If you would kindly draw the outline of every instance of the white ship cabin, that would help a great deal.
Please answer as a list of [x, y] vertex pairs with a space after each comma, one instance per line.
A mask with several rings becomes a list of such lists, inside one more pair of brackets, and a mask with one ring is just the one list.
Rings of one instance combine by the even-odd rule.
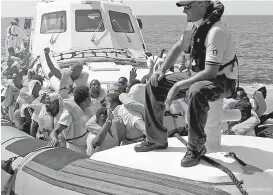
[[43, 0], [36, 5], [33, 15], [31, 38], [31, 52], [35, 55], [43, 55], [44, 47], [49, 47], [54, 52], [58, 53], [76, 49], [99, 48], [130, 49], [140, 54], [145, 50], [145, 44], [141, 32], [142, 25], [141, 20], [136, 18], [133, 10], [122, 2], [118, 1], [118, 2], [103, 0], [99, 1], [83, 0]]

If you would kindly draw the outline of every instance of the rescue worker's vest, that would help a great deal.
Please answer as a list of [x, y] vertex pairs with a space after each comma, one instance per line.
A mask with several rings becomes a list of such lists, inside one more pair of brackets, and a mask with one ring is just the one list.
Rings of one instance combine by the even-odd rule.
[[80, 86], [84, 85], [84, 87], [87, 83], [88, 77], [89, 77], [88, 73], [84, 72], [82, 72], [78, 79], [77, 79], [73, 82], [72, 86], [68, 86], [68, 84], [69, 78], [71, 74], [71, 70], [69, 69], [64, 69], [62, 73], [62, 77], [61, 77], [59, 93], [63, 99], [65, 99], [69, 98], [69, 96], [73, 94], [74, 90], [74, 88]]
[[[192, 35], [192, 42], [190, 47], [186, 53], [190, 53], [191, 56], [194, 60], [196, 65], [192, 66], [192, 71], [197, 72], [204, 70], [205, 66], [206, 49], [205, 45], [205, 41], [208, 33], [212, 26], [221, 19], [222, 15], [224, 11], [224, 6], [219, 1], [218, 3], [210, 6], [206, 15], [205, 15], [203, 23], [196, 29], [194, 31]], [[237, 60], [236, 55], [233, 60], [224, 65], [219, 68], [219, 71], [223, 70], [226, 67], [233, 64]]]
[[14, 25], [11, 25], [8, 30], [8, 38], [12, 37], [10, 36], [14, 37], [18, 37], [18, 34], [14, 34], [11, 32], [12, 28]]

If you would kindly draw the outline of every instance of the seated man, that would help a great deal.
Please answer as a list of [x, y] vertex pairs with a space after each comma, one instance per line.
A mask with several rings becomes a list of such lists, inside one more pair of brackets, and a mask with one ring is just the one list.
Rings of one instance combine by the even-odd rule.
[[265, 112], [267, 108], [267, 106], [265, 100], [267, 96], [267, 91], [265, 86], [257, 84], [257, 85], [254, 86], [252, 90], [254, 90], [253, 94], [251, 94], [250, 102], [252, 106], [253, 111], [255, 111], [257, 113], [258, 117], [261, 117]]
[[[108, 109], [104, 107], [102, 108], [101, 108], [97, 111], [96, 116], [94, 116], [87, 122], [86, 127], [90, 132], [88, 135], [87, 142], [87, 150], [86, 152], [88, 156], [91, 156], [93, 153], [109, 149], [120, 145], [119, 134], [118, 130], [119, 131], [121, 131], [121, 129], [117, 130], [117, 127], [114, 121], [113, 122], [114, 117], [110, 109], [106, 110]], [[125, 134], [125, 129], [124, 132]]]
[[126, 89], [126, 93], [129, 93], [131, 87], [132, 87], [136, 84], [140, 84], [141, 83], [140, 80], [136, 79], [131, 80], [128, 84], [128, 85]]
[[72, 65], [70, 69], [63, 69], [62, 72], [54, 66], [50, 58], [49, 54], [50, 50], [49, 48], [45, 48], [44, 53], [45, 51], [45, 56], [48, 66], [51, 71], [48, 75], [50, 79], [53, 75], [60, 80], [60, 84], [59, 91], [60, 94], [63, 99], [66, 99], [72, 96], [74, 88], [80, 86], [86, 86], [89, 75], [88, 73], [81, 71], [83, 70], [83, 66], [82, 62], [81, 64]]
[[[236, 56], [236, 51], [231, 32], [225, 24], [221, 21], [221, 17], [224, 11], [224, 6], [221, 4], [216, 6], [212, 1], [178, 1], [177, 7], [184, 7], [184, 12], [187, 16], [187, 22], [194, 22], [194, 27], [190, 29], [186, 29], [181, 38], [168, 53], [166, 59], [163, 63], [161, 68], [151, 76], [149, 82], [146, 86], [145, 99], [145, 130], [146, 140], [134, 147], [136, 152], [146, 152], [161, 149], [166, 149], [168, 146], [167, 129], [163, 124], [164, 110], [169, 108], [173, 100], [180, 99], [186, 97], [188, 106], [188, 126], [189, 124], [188, 136], [187, 151], [181, 162], [181, 167], [189, 167], [197, 165], [202, 157], [206, 152], [205, 141], [206, 143], [206, 134], [204, 130], [206, 124], [209, 108], [209, 102], [213, 102], [223, 98], [230, 97], [235, 93], [236, 80], [238, 77], [238, 64]], [[183, 51], [191, 54], [191, 58], [195, 61], [195, 65], [191, 68], [197, 73], [186, 80], [183, 73], [175, 73], [166, 75], [167, 70], [173, 66], [180, 55]]]
[[30, 134], [34, 137], [48, 141], [49, 141], [49, 135], [57, 125], [59, 121], [61, 115], [63, 111], [63, 100], [59, 94], [55, 92], [51, 93], [46, 93], [42, 94], [41, 98], [39, 98], [40, 102], [43, 104], [41, 109], [38, 107], [37, 109], [37, 104], [33, 105], [35, 103], [34, 101], [32, 105], [35, 109], [35, 106], [38, 111], [39, 112], [34, 112], [32, 118], [32, 122], [30, 130]]
[[22, 130], [29, 134], [30, 132], [31, 119], [33, 111], [33, 110], [30, 106], [30, 105], [35, 99], [39, 97], [39, 92], [41, 89], [41, 83], [37, 80], [32, 80], [29, 82], [28, 89], [24, 88], [20, 90], [20, 94], [18, 98], [17, 97], [16, 105], [14, 111], [14, 121], [15, 125], [17, 128]]
[[107, 86], [107, 100], [106, 105], [107, 103], [106, 107], [110, 108], [111, 112], [112, 110], [114, 115], [115, 111], [116, 107], [118, 110], [119, 105], [121, 105], [122, 104], [120, 100], [119, 99], [119, 95], [122, 93], [120, 88], [118, 84], [116, 83], [112, 83]]
[[[114, 114], [116, 116], [122, 120], [126, 128], [126, 135], [125, 140], [121, 143], [124, 145], [138, 142], [144, 139], [145, 135], [145, 123], [143, 119], [144, 103], [145, 102], [144, 98], [145, 85], [143, 84], [136, 84], [131, 88], [129, 94], [123, 93], [118, 97], [123, 104], [119, 106], [115, 109]], [[133, 110], [135, 109], [130, 109], [130, 103], [137, 104], [139, 105], [139, 111]]]
[[120, 77], [118, 80], [118, 84], [122, 91], [122, 92], [126, 92], [126, 88], [128, 84], [128, 79], [124, 77]]
[[236, 135], [234, 134], [243, 135], [254, 135], [254, 130], [253, 130], [255, 126], [259, 121], [258, 117], [257, 116], [253, 110], [252, 112], [252, 108], [246, 93], [243, 88], [242, 89], [241, 87], [237, 89], [237, 94], [234, 100], [235, 101], [231, 101], [223, 108], [228, 109], [236, 109], [240, 110], [241, 114], [241, 120], [237, 121], [228, 122], [228, 128], [227, 130], [223, 132], [223, 134]]
[[64, 142], [63, 144], [69, 149], [70, 149], [83, 154], [86, 154], [86, 141], [88, 132], [85, 126], [87, 122], [92, 116], [88, 113], [91, 101], [90, 96], [89, 88], [86, 86], [75, 87], [74, 94], [74, 99], [69, 99], [64, 101], [64, 109], [56, 126], [53, 130], [50, 135], [50, 140], [49, 146], [55, 146], [59, 144], [58, 137]]
[[20, 91], [23, 87], [23, 76], [19, 73], [15, 73], [12, 77], [12, 83], [14, 84], [9, 85], [3, 90], [2, 95], [1, 101], [1, 105], [7, 112], [9, 116], [9, 118], [13, 123], [14, 108], [15, 110], [16, 101], [19, 95]]
[[31, 103], [37, 98], [39, 97], [39, 91], [41, 90], [42, 86], [41, 82], [37, 80], [32, 80], [28, 83], [28, 87], [23, 87], [20, 91], [20, 93], [16, 101], [16, 105], [14, 111], [18, 110], [18, 109], [20, 110], [24, 104], [30, 105], [29, 104]]
[[23, 62], [19, 57], [16, 57], [16, 55], [15, 51], [13, 47], [9, 47], [11, 48], [8, 48], [8, 58], [12, 59], [15, 63], [15, 61], [19, 62], [20, 65], [24, 63]]
[[105, 90], [101, 89], [101, 85], [99, 81], [95, 79], [90, 82], [90, 87], [91, 99], [91, 103], [90, 108], [93, 114], [94, 114], [98, 111], [97, 110], [101, 108], [103, 103], [104, 103], [106, 96]]

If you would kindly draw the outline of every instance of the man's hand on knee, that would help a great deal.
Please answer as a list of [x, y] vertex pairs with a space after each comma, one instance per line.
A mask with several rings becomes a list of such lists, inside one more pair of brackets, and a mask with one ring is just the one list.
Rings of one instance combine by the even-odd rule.
[[150, 82], [152, 86], [157, 87], [158, 85], [158, 81], [160, 81], [165, 75], [164, 71], [160, 69], [158, 70], [153, 74], [152, 75], [150, 78]]

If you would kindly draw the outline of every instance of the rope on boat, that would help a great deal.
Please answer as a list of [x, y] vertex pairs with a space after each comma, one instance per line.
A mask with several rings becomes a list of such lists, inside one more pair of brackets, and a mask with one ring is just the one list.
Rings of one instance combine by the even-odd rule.
[[[243, 185], [243, 181], [239, 181], [232, 171], [223, 165], [208, 157], [204, 155], [200, 158], [202, 159], [213, 166], [221, 170], [227, 174], [238, 189], [242, 195], [248, 195], [247, 191], [243, 188], [242, 183]], [[178, 133], [175, 133], [174, 136], [179, 140], [186, 146], [187, 145], [187, 141], [181, 137]]]

